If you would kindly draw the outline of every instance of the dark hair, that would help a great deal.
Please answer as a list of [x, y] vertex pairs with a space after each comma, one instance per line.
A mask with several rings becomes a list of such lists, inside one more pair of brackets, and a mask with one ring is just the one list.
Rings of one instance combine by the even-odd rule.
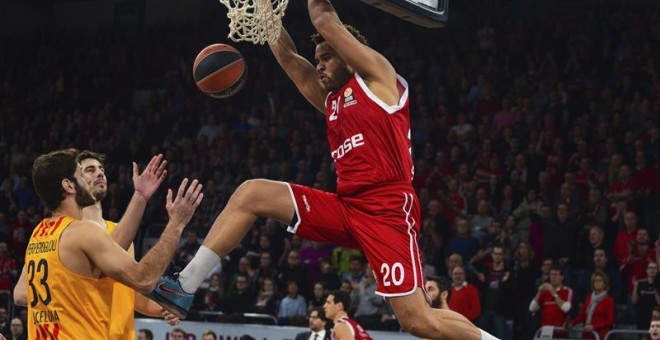
[[76, 159], [78, 163], [82, 162], [83, 160], [90, 159], [94, 159], [98, 161], [100, 162], [98, 163], [104, 164], [106, 158], [105, 154], [99, 153], [94, 152], [89, 150], [84, 150], [80, 152], [79, 152], [77, 157]]
[[[361, 34], [359, 30], [352, 26], [347, 24], [344, 24], [344, 26], [358, 41], [364, 45], [369, 46], [369, 44], [365, 36]], [[325, 39], [320, 33], [316, 32], [310, 36], [311, 40], [317, 45], [325, 41]]]
[[76, 182], [74, 175], [78, 165], [76, 158], [79, 152], [75, 149], [64, 149], [41, 155], [35, 159], [32, 169], [32, 179], [35, 191], [49, 209], [53, 210], [59, 207], [65, 196], [61, 183], [64, 178]]
[[183, 329], [179, 328], [175, 328], [169, 333], [172, 334], [176, 332], [178, 333], [182, 333], [184, 337], [188, 335], [187, 334]]
[[558, 271], [562, 276], [564, 275], [562, 271], [562, 267], [560, 265], [554, 264], [553, 264], [550, 270], [551, 271]]
[[312, 312], [316, 311], [319, 318], [326, 322], [328, 322], [329, 321], [325, 313], [325, 311], [323, 308], [319, 307], [315, 307], [311, 309], [309, 313], [311, 316]]
[[153, 333], [148, 329], [141, 329], [137, 332], [143, 332], [148, 340], [153, 340]]
[[443, 292], [447, 292], [447, 300], [449, 300], [451, 295], [452, 289], [452, 281], [449, 279], [445, 277], [433, 276], [429, 276], [426, 280], [435, 282], [438, 287], [438, 289], [440, 296]]
[[213, 338], [215, 340], [217, 339], [217, 337], [216, 333], [211, 330], [208, 330], [202, 333], [202, 337], [209, 335], [211, 335]]
[[342, 303], [344, 310], [348, 313], [349, 310], [351, 305], [351, 299], [348, 293], [344, 291], [340, 290], [334, 290], [329, 293], [329, 295], [333, 295], [335, 304]]

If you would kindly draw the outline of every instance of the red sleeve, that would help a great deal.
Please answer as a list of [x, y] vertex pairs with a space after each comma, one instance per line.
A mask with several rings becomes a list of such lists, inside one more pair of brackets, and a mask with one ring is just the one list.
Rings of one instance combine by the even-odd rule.
[[580, 323], [585, 321], [586, 319], [586, 311], [590, 302], [591, 298], [591, 295], [588, 295], [583, 305], [575, 319], [571, 323], [573, 326]]
[[478, 292], [476, 288], [472, 285], [468, 285], [465, 289], [469, 289], [470, 308], [467, 312], [466, 316], [470, 321], [475, 320], [479, 317], [481, 313], [481, 309]]
[[605, 327], [610, 328], [614, 324], [615, 314], [615, 306], [614, 301], [612, 297], [608, 295], [601, 303], [604, 311], [604, 317], [602, 318], [599, 317], [592, 319], [592, 325], [594, 329], [604, 328]]

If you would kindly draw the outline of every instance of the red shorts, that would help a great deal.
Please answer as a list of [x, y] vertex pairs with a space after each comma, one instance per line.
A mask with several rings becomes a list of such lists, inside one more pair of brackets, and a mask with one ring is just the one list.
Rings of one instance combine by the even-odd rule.
[[408, 295], [414, 293], [417, 287], [424, 288], [423, 276], [418, 245], [420, 226], [420, 211], [419, 204], [411, 184], [387, 184], [361, 193], [355, 197], [346, 197], [294, 184], [288, 184], [294, 203], [295, 211], [298, 217], [296, 224], [288, 227], [288, 231], [296, 234], [303, 238], [362, 250], [371, 266], [378, 283], [377, 294], [388, 297]]

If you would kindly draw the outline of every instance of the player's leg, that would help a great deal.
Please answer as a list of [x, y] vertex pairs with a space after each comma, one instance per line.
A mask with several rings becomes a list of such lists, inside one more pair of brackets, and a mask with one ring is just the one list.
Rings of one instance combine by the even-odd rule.
[[179, 280], [184, 291], [194, 293], [208, 273], [220, 260], [224, 256], [236, 248], [251, 227], [258, 216], [275, 219], [286, 224], [290, 223], [294, 213], [294, 207], [288, 183], [257, 179], [244, 182], [233, 193], [225, 207], [215, 220], [201, 247], [191, 261], [178, 276]]
[[193, 294], [211, 269], [227, 254], [235, 248], [249, 230], [257, 217], [266, 217], [275, 219], [286, 224], [292, 224], [290, 231], [298, 234], [302, 237], [318, 241], [349, 245], [356, 245], [346, 234], [341, 220], [340, 205], [336, 195], [305, 187], [279, 182], [259, 179], [246, 181], [232, 195], [227, 205], [216, 219], [203, 244], [190, 262], [176, 278], [162, 277], [150, 296], [173, 313], [181, 318], [185, 317], [192, 302]]
[[227, 205], [215, 220], [204, 242], [188, 265], [175, 277], [161, 277], [149, 297], [156, 301], [179, 318], [185, 318], [194, 298], [194, 293], [210, 270], [220, 263], [222, 257], [234, 249], [245, 235], [258, 216], [273, 218], [285, 223], [289, 223], [294, 214], [294, 207], [289, 188], [287, 183], [258, 179], [260, 180], [249, 180], [241, 184], [232, 195]]
[[400, 324], [405, 330], [418, 337], [422, 337], [427, 339], [458, 340], [482, 340], [481, 331], [463, 316], [453, 311], [449, 310], [434, 309], [429, 306], [425, 296], [421, 289], [417, 289], [413, 294], [402, 296], [390, 297], [389, 300]]
[[255, 180], [249, 180], [240, 185], [232, 195], [226, 206], [216, 219], [202, 245], [207, 247], [220, 256], [224, 256], [237, 247], [251, 227], [257, 217], [265, 217], [272, 218], [287, 225], [291, 222], [294, 212], [294, 206], [289, 188], [288, 183], [260, 179]]

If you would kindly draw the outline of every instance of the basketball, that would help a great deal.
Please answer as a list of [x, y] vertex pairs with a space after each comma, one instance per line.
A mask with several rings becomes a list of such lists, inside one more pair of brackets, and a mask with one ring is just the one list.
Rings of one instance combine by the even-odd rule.
[[244, 84], [247, 76], [247, 68], [244, 60], [240, 52], [235, 48], [229, 45], [219, 43], [207, 46], [196, 56], [193, 66], [193, 77], [196, 84], [201, 91], [210, 96], [216, 98], [227, 98], [238, 92]]

